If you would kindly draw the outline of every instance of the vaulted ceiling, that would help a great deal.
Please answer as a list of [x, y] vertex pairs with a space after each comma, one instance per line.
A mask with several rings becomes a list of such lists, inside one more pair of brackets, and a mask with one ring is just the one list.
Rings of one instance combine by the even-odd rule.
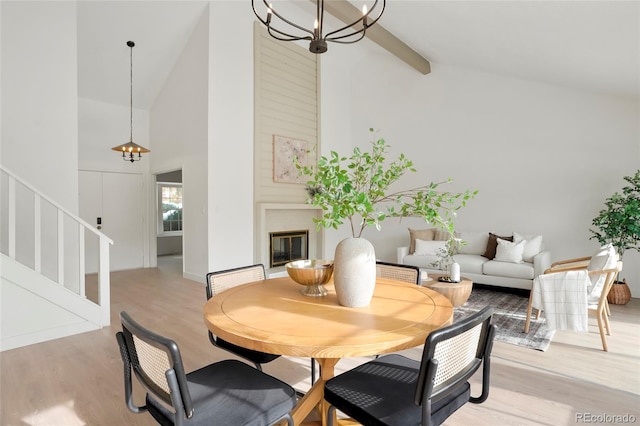
[[[433, 63], [449, 64], [477, 70], [627, 97], [636, 100], [640, 99], [640, 1], [488, 1], [389, 0], [379, 24]], [[78, 8], [79, 93], [81, 97], [125, 105], [129, 103], [129, 49], [125, 44], [130, 39], [136, 42], [133, 52], [134, 82], [134, 106], [147, 109], [153, 102], [207, 4], [201, 1], [79, 1]], [[308, 0], [298, 0], [297, 4], [281, 1], [280, 9], [295, 7], [304, 11]], [[248, 14], [252, 14], [250, 0], [245, 0]], [[366, 48], [364, 43], [350, 46], [354, 49]]]

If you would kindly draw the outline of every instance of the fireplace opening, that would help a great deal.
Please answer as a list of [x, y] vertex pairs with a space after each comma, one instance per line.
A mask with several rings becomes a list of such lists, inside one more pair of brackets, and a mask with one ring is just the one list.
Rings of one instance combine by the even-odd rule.
[[298, 231], [276, 232], [270, 232], [270, 267], [274, 267], [283, 265], [291, 261], [307, 259], [308, 255], [308, 230], [296, 230]]

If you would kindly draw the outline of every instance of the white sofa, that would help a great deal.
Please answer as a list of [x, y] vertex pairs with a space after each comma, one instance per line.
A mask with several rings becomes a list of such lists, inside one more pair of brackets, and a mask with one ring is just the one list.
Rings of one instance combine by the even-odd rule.
[[[543, 273], [551, 264], [551, 254], [542, 248], [542, 235], [522, 235], [515, 233], [510, 236], [514, 241], [510, 242], [495, 235], [487, 232], [457, 232], [457, 237], [461, 240], [466, 242], [452, 258], [460, 265], [461, 275], [472, 280], [474, 283], [530, 290], [535, 277]], [[410, 230], [410, 235], [416, 247], [415, 252], [410, 254], [410, 246], [398, 247], [397, 252], [397, 262], [401, 264], [414, 265], [429, 273], [443, 273], [432, 264], [438, 260], [437, 251], [443, 247], [444, 243], [442, 234], [437, 231], [433, 233], [434, 238], [430, 241], [427, 234], [425, 240], [420, 240], [420, 232], [428, 230]], [[496, 256], [491, 259], [491, 243], [495, 247]], [[413, 238], [416, 234], [419, 238]]]

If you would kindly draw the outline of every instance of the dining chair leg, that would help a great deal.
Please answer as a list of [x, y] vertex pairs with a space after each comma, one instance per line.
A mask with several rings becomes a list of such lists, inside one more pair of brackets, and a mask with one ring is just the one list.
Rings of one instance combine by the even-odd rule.
[[331, 405], [328, 409], [327, 412], [327, 426], [333, 426], [334, 424], [334, 419], [336, 419], [336, 412], [335, 414], [336, 409], [335, 407]]

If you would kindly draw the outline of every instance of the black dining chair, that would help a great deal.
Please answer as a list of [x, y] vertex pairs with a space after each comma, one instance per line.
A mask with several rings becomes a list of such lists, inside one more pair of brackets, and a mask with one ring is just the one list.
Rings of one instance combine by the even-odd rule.
[[[413, 360], [398, 354], [385, 355], [332, 378], [325, 383], [324, 399], [331, 405], [328, 411], [329, 425], [333, 424], [336, 408], [358, 422], [367, 425], [421, 425], [428, 426], [441, 424], [453, 413], [468, 402], [481, 403], [488, 399], [490, 382], [490, 358], [496, 326], [491, 324], [493, 308], [488, 307], [451, 325], [432, 332], [426, 339], [421, 361]], [[472, 397], [468, 380], [478, 369], [482, 366], [482, 389], [479, 397]]]
[[[219, 271], [209, 272], [206, 276], [206, 296], [208, 300], [216, 294], [233, 287], [255, 281], [264, 280], [266, 277], [265, 269], [262, 263]], [[268, 363], [280, 357], [280, 355], [267, 353], [242, 347], [229, 342], [214, 335], [210, 330], [208, 333], [210, 342], [215, 346], [226, 350], [251, 362], [258, 370], [262, 370], [262, 364]], [[311, 384], [315, 383], [315, 362], [311, 358]]]
[[[176, 342], [142, 327], [125, 312], [120, 312], [122, 331], [116, 334], [124, 367], [125, 402], [129, 410], [134, 413], [148, 412], [160, 425], [272, 425], [286, 420], [289, 426], [293, 426], [293, 419], [289, 413], [296, 404], [296, 391], [287, 384], [240, 361], [228, 360], [213, 363], [189, 373], [185, 373], [180, 351]], [[146, 392], [145, 405], [137, 406], [133, 400], [132, 371]]]
[[[206, 298], [208, 300], [216, 294], [233, 287], [247, 283], [260, 280], [264, 280], [266, 276], [264, 265], [260, 264], [247, 266], [207, 273], [206, 278]], [[226, 350], [251, 362], [258, 370], [262, 370], [262, 365], [277, 359], [280, 355], [267, 353], [253, 350], [236, 345], [218, 337], [210, 331], [208, 333], [210, 342], [215, 346]]]

